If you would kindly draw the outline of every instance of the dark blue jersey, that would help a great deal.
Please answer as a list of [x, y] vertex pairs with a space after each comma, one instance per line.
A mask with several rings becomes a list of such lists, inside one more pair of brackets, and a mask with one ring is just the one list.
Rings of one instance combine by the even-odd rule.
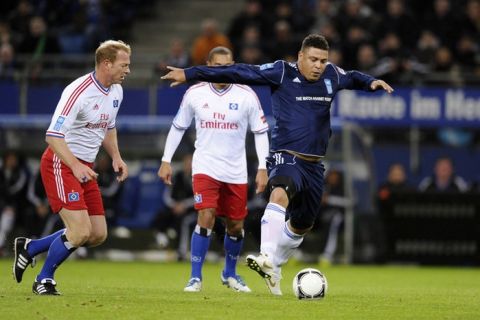
[[222, 83], [238, 83], [254, 85], [267, 85], [271, 87], [272, 101], [272, 110], [275, 121], [271, 137], [271, 148], [272, 152], [281, 151], [292, 151], [310, 156], [325, 156], [331, 131], [330, 120], [330, 109], [333, 99], [338, 91], [344, 89], [353, 89], [370, 90], [370, 83], [376, 79], [370, 76], [357, 71], [346, 71], [332, 64], [327, 64], [324, 72], [318, 81], [312, 82], [307, 81], [299, 71], [296, 63], [290, 63], [281, 60], [258, 66], [257, 65], [237, 64], [230, 66], [212, 67], [200, 66], [184, 69], [187, 81], [195, 80]]

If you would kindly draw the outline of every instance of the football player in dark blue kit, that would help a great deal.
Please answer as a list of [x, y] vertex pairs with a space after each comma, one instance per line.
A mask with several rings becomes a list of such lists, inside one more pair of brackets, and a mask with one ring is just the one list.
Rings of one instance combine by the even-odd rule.
[[352, 89], [368, 91], [383, 90], [389, 93], [393, 92], [392, 87], [383, 81], [357, 71], [346, 71], [328, 61], [329, 44], [323, 36], [312, 33], [304, 39], [295, 64], [281, 60], [259, 66], [255, 65], [238, 64], [224, 67], [213, 67], [200, 66], [184, 69], [169, 67], [170, 72], [161, 78], [172, 81], [173, 86], [189, 81], [202, 81], [226, 83], [239, 83], [253, 85], [268, 85], [271, 89], [272, 110], [275, 122], [271, 135], [271, 152], [267, 160], [269, 202], [266, 207], [261, 223], [261, 238], [260, 255], [247, 255], [247, 265], [263, 277], [272, 294], [280, 295], [281, 266], [286, 263], [312, 226], [319, 211], [324, 181], [324, 167], [321, 160], [325, 155], [331, 133], [330, 116], [331, 103], [337, 92], [343, 89]]

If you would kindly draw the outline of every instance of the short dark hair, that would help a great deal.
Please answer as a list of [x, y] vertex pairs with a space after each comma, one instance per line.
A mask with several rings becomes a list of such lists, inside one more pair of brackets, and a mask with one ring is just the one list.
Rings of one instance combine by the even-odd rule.
[[209, 52], [208, 57], [208, 61], [211, 61], [214, 55], [218, 54], [223, 55], [230, 55], [233, 59], [233, 54], [231, 50], [229, 48], [221, 46], [219, 46], [214, 48]]
[[308, 48], [313, 47], [319, 49], [325, 50], [329, 50], [329, 46], [328, 42], [324, 36], [317, 34], [311, 34], [304, 38], [304, 39], [302, 43], [301, 50], [302, 51], [303, 51]]

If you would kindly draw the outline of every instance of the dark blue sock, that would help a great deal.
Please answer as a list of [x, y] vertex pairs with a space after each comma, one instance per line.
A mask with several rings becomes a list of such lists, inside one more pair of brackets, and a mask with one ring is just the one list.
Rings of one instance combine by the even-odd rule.
[[55, 239], [52, 243], [48, 251], [47, 257], [40, 273], [35, 280], [39, 281], [46, 278], [53, 279], [55, 271], [62, 262], [65, 261], [68, 257], [76, 248], [71, 246], [66, 237], [64, 233]]
[[236, 274], [236, 267], [239, 255], [243, 246], [243, 235], [235, 237], [236, 236], [231, 236], [227, 233], [224, 238], [225, 260], [225, 268], [223, 272], [224, 277], [234, 277]]
[[210, 241], [211, 230], [203, 228], [197, 225], [192, 235], [191, 244], [191, 278], [197, 278], [202, 279], [202, 269], [205, 258], [209, 247]]
[[60, 230], [45, 237], [38, 239], [30, 240], [32, 241], [28, 244], [27, 251], [30, 256], [33, 257], [40, 253], [47, 251], [50, 247], [52, 243], [54, 240], [65, 232], [65, 228]]

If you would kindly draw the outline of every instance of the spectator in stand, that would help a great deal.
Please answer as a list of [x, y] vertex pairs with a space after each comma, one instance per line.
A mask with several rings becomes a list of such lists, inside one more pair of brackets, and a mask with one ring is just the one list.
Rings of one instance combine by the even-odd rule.
[[9, 150], [4, 153], [0, 170], [0, 256], [4, 250], [6, 240], [14, 225], [16, 217], [26, 206], [27, 202], [26, 195], [29, 177], [29, 172], [22, 159], [17, 152]]
[[344, 63], [346, 64], [346, 68], [353, 68], [355, 65], [356, 58], [359, 47], [364, 43], [369, 42], [371, 37], [369, 33], [362, 26], [358, 25], [353, 25], [347, 30], [346, 39], [341, 45], [342, 49], [342, 53], [344, 57]]
[[[479, 43], [476, 43], [474, 37], [468, 34], [464, 34], [459, 36], [460, 37], [456, 45], [456, 59], [459, 63], [462, 72], [466, 72], [474, 70], [479, 68], [479, 64], [478, 61], [480, 52]], [[476, 39], [480, 40], [480, 36]], [[480, 26], [480, 19], [479, 24]]]
[[294, 31], [293, 25], [294, 21], [294, 15], [292, 9], [292, 7], [288, 0], [287, 1], [283, 0], [281, 0], [276, 3], [274, 12], [273, 17], [273, 24], [275, 24], [278, 22], [283, 21], [287, 22], [290, 26], [292, 30], [293, 33]]
[[19, 46], [18, 52], [22, 54], [28, 54], [32, 55], [29, 66], [30, 68], [30, 77], [36, 80], [44, 68], [48, 68], [52, 65], [53, 61], [42, 62], [42, 57], [46, 54], [56, 54], [60, 52], [60, 48], [57, 39], [48, 32], [47, 26], [44, 20], [41, 16], [34, 16], [30, 21], [29, 33], [25, 36]]
[[413, 18], [406, 9], [404, 0], [388, 0], [386, 14], [382, 16], [382, 21], [379, 26], [379, 37], [383, 37], [386, 33], [396, 33], [400, 38], [402, 43], [408, 48], [414, 48], [418, 38], [418, 27]]
[[292, 14], [293, 16], [292, 25], [295, 32], [299, 37], [311, 30], [316, 20], [315, 12], [316, 8], [316, 0], [294, 0], [289, 2], [291, 2]]
[[297, 35], [302, 35], [306, 32], [314, 25], [315, 19], [313, 13], [314, 11], [312, 7], [310, 10], [302, 11], [301, 9], [302, 5], [297, 6], [294, 11], [291, 1], [281, 0], [276, 4], [273, 19], [274, 26], [277, 22], [284, 21], [288, 23], [291, 29], [292, 34]]
[[[337, 14], [338, 10], [338, 4], [333, 2], [332, 0], [318, 0], [317, 3], [314, 16], [315, 16], [315, 21], [311, 29], [311, 33], [318, 33], [323, 34], [326, 36], [321, 30], [324, 26], [328, 24], [332, 24]], [[327, 36], [327, 40], [331, 41]]]
[[13, 34], [14, 38], [18, 38], [22, 41], [23, 37], [29, 33], [30, 25], [30, 21], [33, 16], [33, 7], [28, 0], [20, 0], [17, 6], [14, 11], [10, 12], [8, 19], [8, 23]]
[[23, 218], [25, 226], [27, 230], [26, 233], [31, 238], [37, 239], [46, 236], [64, 227], [58, 215], [54, 215], [49, 205], [48, 200], [39, 170], [36, 175], [32, 176], [29, 182], [27, 197], [31, 205], [31, 207], [26, 212], [26, 216]]
[[3, 44], [8, 43], [10, 44], [12, 40], [11, 38], [12, 38], [9, 25], [7, 23], [0, 20], [0, 45]]
[[254, 240], [257, 245], [259, 245], [261, 241], [261, 219], [263, 215], [267, 202], [265, 198], [264, 194], [260, 194], [256, 193], [256, 183], [255, 168], [258, 167], [258, 161], [253, 158], [247, 158], [248, 174], [248, 200], [247, 204], [248, 214], [245, 220], [245, 234], [251, 236]]
[[281, 20], [275, 23], [275, 35], [271, 40], [268, 46], [267, 53], [271, 60], [280, 60], [295, 61], [298, 52], [298, 48], [299, 44], [297, 40], [294, 36], [292, 32], [290, 24], [286, 21]]
[[377, 30], [377, 25], [378, 21], [370, 7], [365, 4], [363, 0], [346, 0], [337, 15], [334, 22], [338, 31], [342, 36], [342, 37], [345, 42], [350, 29], [355, 26], [361, 28], [365, 33], [370, 35], [374, 34], [374, 30]]
[[449, 48], [445, 46], [441, 46], [435, 53], [434, 59], [431, 67], [430, 72], [425, 80], [426, 83], [432, 85], [447, 84], [453, 86], [458, 86], [462, 84], [462, 78], [459, 67], [455, 62], [452, 52]]
[[323, 251], [320, 258], [320, 264], [328, 266], [333, 262], [337, 246], [338, 238], [339, 233], [344, 221], [345, 208], [350, 204], [351, 200], [345, 197], [344, 188], [344, 183], [343, 174], [337, 169], [331, 168], [326, 175], [325, 180], [325, 190], [322, 196], [321, 209], [323, 213], [319, 218], [322, 222], [319, 224], [327, 227], [327, 240]]
[[240, 43], [244, 41], [245, 37], [245, 33], [248, 28], [253, 27], [257, 29], [260, 36], [259, 38], [267, 38], [271, 33], [271, 25], [270, 21], [263, 11], [262, 5], [259, 0], [246, 0], [245, 5], [241, 12], [234, 17], [229, 27], [228, 34], [229, 39], [231, 40], [236, 52], [239, 52], [241, 45]]
[[70, 24], [62, 28], [61, 32], [59, 32], [58, 42], [62, 54], [79, 54], [86, 53], [90, 48], [90, 42], [86, 34], [87, 28], [87, 19], [86, 14], [84, 10], [79, 10], [73, 14]]
[[[105, 41], [113, 36], [110, 24], [112, 23], [112, 19], [110, 18], [113, 13], [110, 13], [111, 6], [108, 6], [108, 2], [97, 0], [83, 1], [80, 3], [82, 12], [84, 13], [86, 21], [85, 31], [85, 35], [87, 39], [89, 48], [95, 48], [99, 42]], [[139, 1], [134, 4], [137, 6], [148, 2], [146, 1]], [[117, 6], [129, 6], [123, 2], [123, 4], [116, 3]], [[120, 35], [116, 35], [120, 38]]]
[[405, 168], [401, 163], [392, 163], [389, 167], [387, 176], [386, 181], [381, 184], [377, 192], [377, 205], [378, 213], [380, 217], [384, 217], [384, 213], [388, 212], [391, 208], [392, 202], [392, 196], [396, 194], [406, 193], [411, 192], [416, 192], [415, 188], [414, 188], [409, 184]]
[[440, 46], [440, 41], [436, 35], [431, 31], [427, 29], [421, 31], [417, 44], [416, 51], [415, 55], [419, 62], [427, 66], [432, 67], [433, 63], [436, 52]]
[[464, 10], [463, 16], [461, 20], [461, 30], [460, 34], [467, 34], [479, 40], [480, 34], [480, 0], [469, 0], [466, 5]]
[[356, 64], [359, 71], [371, 74], [374, 76], [379, 77], [382, 73], [376, 68], [378, 59], [376, 54], [375, 47], [369, 43], [365, 43], [360, 46], [358, 50], [357, 55]]
[[121, 195], [123, 185], [117, 180], [117, 174], [111, 164], [112, 160], [107, 154], [102, 152], [99, 155], [95, 163], [94, 170], [98, 175], [97, 178], [97, 182], [102, 196], [106, 220], [109, 227], [116, 225], [116, 221], [119, 211], [119, 199]]
[[404, 166], [400, 163], [392, 163], [389, 168], [386, 181], [379, 187], [378, 194], [378, 198], [380, 201], [384, 201], [388, 200], [393, 193], [407, 192], [415, 190], [409, 185], [407, 178], [406, 172]]
[[267, 61], [265, 57], [259, 47], [255, 45], [245, 45], [247, 46], [243, 46], [240, 52], [239, 61], [237, 61], [241, 63], [252, 64], [262, 64], [266, 62]]
[[12, 45], [7, 43], [0, 44], [0, 80], [10, 80], [14, 79], [15, 73], [16, 64], [15, 63], [14, 50]]
[[436, 52], [434, 58], [434, 62], [433, 66], [432, 71], [437, 72], [448, 72], [452, 71], [455, 67], [455, 62], [454, 64], [452, 53], [450, 49], [448, 47], [442, 46]]
[[456, 14], [451, 6], [450, 0], [434, 0], [433, 7], [425, 20], [424, 28], [427, 29], [427, 28], [431, 30], [440, 38], [442, 45], [446, 46], [450, 49], [453, 49], [457, 38], [459, 34], [458, 28], [452, 26], [458, 26], [460, 22]]
[[54, 54], [60, 52], [58, 43], [56, 38], [48, 32], [48, 29], [44, 19], [40, 16], [33, 16], [29, 22], [29, 30], [28, 32], [19, 46], [19, 53], [32, 54], [36, 57], [39, 57], [43, 54]]
[[318, 33], [324, 35], [324, 36], [332, 45], [332, 47], [340, 48], [342, 47], [341, 38], [341, 37], [338, 31], [335, 26], [332, 22], [327, 22], [322, 26], [318, 29]]
[[337, 48], [334, 47], [330, 49], [329, 54], [329, 61], [334, 64], [337, 65], [342, 65], [343, 63], [343, 56], [341, 50]]
[[410, 83], [420, 74], [425, 74], [428, 70], [422, 65], [412, 58], [411, 54], [403, 45], [399, 36], [395, 33], [389, 32], [380, 40], [379, 47], [379, 54], [381, 58], [378, 62], [376, 68], [377, 76], [381, 76], [386, 79], [394, 83]]
[[461, 177], [455, 174], [454, 170], [454, 166], [453, 162], [451, 158], [447, 156], [440, 156], [435, 162], [433, 171], [433, 175], [424, 178], [420, 183], [418, 188], [422, 192], [436, 192], [455, 193], [459, 193], [468, 191], [468, 185], [466, 181]]
[[163, 196], [165, 207], [158, 215], [155, 221], [155, 227], [157, 230], [155, 237], [158, 247], [164, 248], [168, 246], [171, 239], [177, 236], [179, 240], [178, 249], [178, 260], [184, 260], [188, 251], [188, 247], [191, 236], [191, 232], [197, 221], [197, 216], [194, 207], [194, 202], [192, 184], [192, 154], [186, 153], [182, 159], [182, 170], [178, 170], [172, 180], [172, 185], [166, 187]]
[[190, 57], [188, 53], [185, 49], [184, 42], [179, 38], [174, 38], [170, 44], [169, 53], [158, 62], [155, 66], [155, 72], [157, 75], [161, 75], [165, 74], [168, 70], [166, 68], [167, 65], [183, 68], [190, 66]]
[[250, 48], [255, 47], [260, 50], [262, 55], [264, 54], [266, 45], [265, 46], [265, 41], [262, 40], [260, 30], [257, 26], [253, 25], [249, 25], [251, 26], [246, 27], [242, 35], [242, 37], [236, 44], [237, 56], [235, 58], [237, 61], [241, 55], [241, 51], [245, 48]]
[[218, 24], [216, 20], [210, 18], [204, 20], [201, 25], [202, 33], [194, 41], [192, 49], [192, 61], [193, 65], [205, 65], [207, 61], [209, 52], [214, 48], [220, 46], [226, 47], [232, 50], [232, 46], [229, 40], [225, 35], [218, 31]]

